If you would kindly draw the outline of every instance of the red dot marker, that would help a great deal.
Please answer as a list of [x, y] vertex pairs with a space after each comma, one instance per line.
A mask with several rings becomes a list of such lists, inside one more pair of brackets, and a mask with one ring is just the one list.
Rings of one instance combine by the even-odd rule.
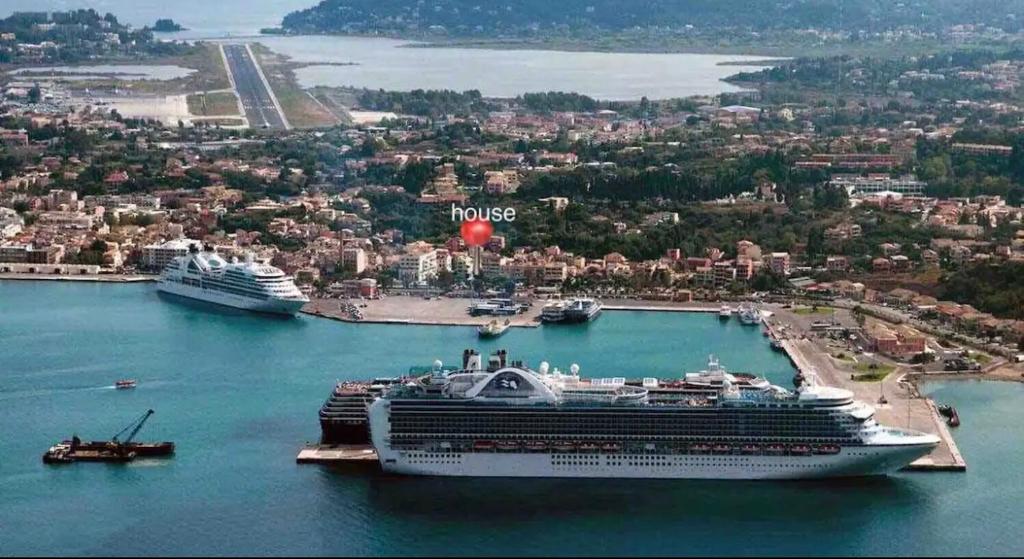
[[461, 235], [467, 246], [471, 247], [484, 245], [491, 237], [493, 233], [493, 225], [487, 220], [476, 219], [476, 220], [465, 221], [461, 224], [460, 231]]

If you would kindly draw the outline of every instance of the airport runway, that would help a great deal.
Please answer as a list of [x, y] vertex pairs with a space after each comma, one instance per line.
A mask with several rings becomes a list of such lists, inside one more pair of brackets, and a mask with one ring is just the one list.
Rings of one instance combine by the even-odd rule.
[[239, 97], [251, 128], [286, 129], [290, 128], [268, 84], [264, 79], [247, 45], [243, 44], [224, 44], [222, 48], [232, 82]]

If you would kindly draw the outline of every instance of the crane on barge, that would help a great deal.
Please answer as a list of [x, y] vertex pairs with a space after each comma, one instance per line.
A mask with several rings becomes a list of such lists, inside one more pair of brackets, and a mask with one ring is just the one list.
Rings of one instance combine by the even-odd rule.
[[[146, 422], [156, 412], [151, 408], [119, 432], [109, 441], [95, 441], [83, 442], [77, 435], [53, 446], [43, 455], [44, 463], [54, 463], [59, 464], [80, 461], [128, 462], [138, 457], [149, 457], [166, 456], [174, 453], [175, 447], [174, 442], [140, 443], [133, 441]], [[120, 440], [127, 433], [125, 438]]]

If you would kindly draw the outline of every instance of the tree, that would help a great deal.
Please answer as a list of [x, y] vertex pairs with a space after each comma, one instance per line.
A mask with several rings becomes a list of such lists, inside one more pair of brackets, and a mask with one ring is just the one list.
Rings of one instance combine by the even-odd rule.
[[38, 84], [35, 84], [28, 92], [28, 101], [33, 104], [38, 103], [41, 99], [41, 90]]

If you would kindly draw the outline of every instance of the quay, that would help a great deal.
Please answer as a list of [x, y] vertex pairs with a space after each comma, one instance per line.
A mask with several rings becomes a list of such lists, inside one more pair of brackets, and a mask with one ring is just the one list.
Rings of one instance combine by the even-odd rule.
[[937, 435], [941, 440], [940, 444], [928, 455], [917, 460], [905, 467], [903, 471], [948, 471], [965, 472], [967, 465], [955, 442], [945, 421], [939, 413], [933, 400], [918, 395], [915, 385], [895, 370], [878, 382], [860, 382], [852, 379], [851, 374], [840, 370], [827, 350], [805, 337], [795, 339], [777, 330], [770, 320], [765, 320], [765, 326], [771, 335], [778, 339], [782, 348], [796, 369], [803, 373], [814, 372], [825, 384], [851, 390], [857, 399], [872, 404], [876, 409], [876, 417], [880, 423], [912, 429]]
[[[313, 299], [300, 310], [305, 314], [347, 322], [377, 324], [404, 324], [446, 326], [483, 326], [495, 318], [494, 316], [470, 316], [467, 309], [473, 300], [465, 298], [444, 298], [427, 300], [421, 297], [407, 296], [389, 296], [381, 299], [358, 301], [364, 318], [358, 319], [352, 318], [341, 306], [347, 301], [343, 299]], [[510, 327], [531, 328], [540, 326], [540, 315], [543, 305], [543, 301], [538, 301], [524, 313], [512, 316], [502, 317], [510, 320]]]
[[377, 454], [371, 445], [308, 445], [299, 451], [295, 462], [302, 464], [376, 464], [378, 459]]
[[84, 274], [80, 275], [60, 274], [18, 273], [0, 273], [0, 280], [41, 281], [65, 281], [111, 283], [125, 283], [156, 282], [159, 276], [153, 275], [100, 274]]

